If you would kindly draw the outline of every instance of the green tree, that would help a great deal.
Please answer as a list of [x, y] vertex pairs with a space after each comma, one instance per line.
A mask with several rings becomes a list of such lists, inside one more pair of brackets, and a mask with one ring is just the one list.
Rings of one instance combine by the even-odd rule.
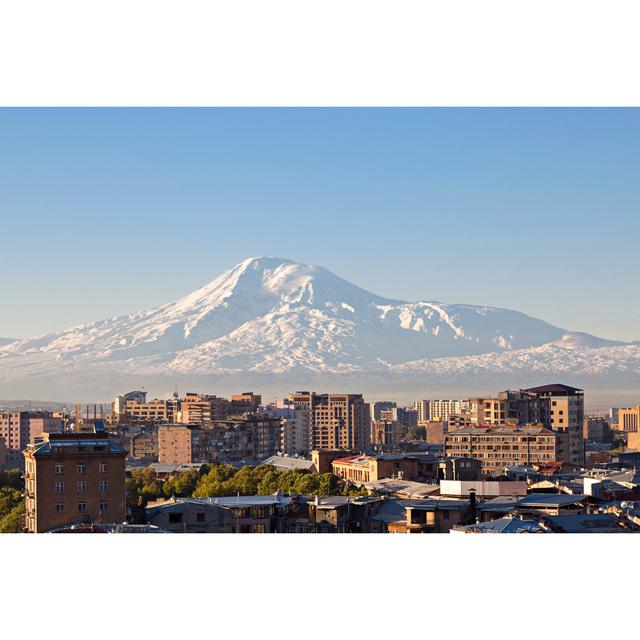
[[5, 516], [0, 519], [0, 533], [19, 533], [23, 532], [25, 525], [25, 511], [24, 500], [21, 500], [21, 502], [14, 506]]

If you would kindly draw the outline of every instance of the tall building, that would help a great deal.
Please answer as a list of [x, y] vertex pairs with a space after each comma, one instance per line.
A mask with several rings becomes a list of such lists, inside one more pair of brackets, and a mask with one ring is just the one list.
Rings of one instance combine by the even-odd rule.
[[309, 422], [308, 415], [302, 410], [295, 412], [294, 417], [281, 419], [281, 450], [284, 454], [291, 455], [300, 455], [307, 456], [310, 452], [310, 443]]
[[45, 433], [54, 433], [63, 431], [63, 419], [54, 417], [51, 413], [46, 412], [12, 411], [0, 413], [0, 439], [4, 444], [5, 453], [4, 467], [9, 468], [22, 467], [24, 461], [22, 452], [27, 446]]
[[30, 532], [41, 532], [78, 522], [124, 522], [126, 515], [125, 479], [125, 460], [127, 452], [109, 438], [105, 432], [82, 433], [83, 432], [44, 434], [43, 439], [30, 444], [23, 453], [25, 461], [25, 497], [26, 529]]
[[[370, 405], [365, 402], [361, 394], [317, 394], [313, 392], [301, 391], [290, 395], [289, 399], [295, 409], [295, 415], [307, 421], [310, 439], [309, 450], [331, 449], [364, 450], [370, 445]], [[383, 416], [385, 411], [380, 411]]]
[[360, 394], [323, 394], [315, 396], [312, 436], [312, 449], [331, 449], [364, 450], [370, 446], [370, 417], [369, 406]]
[[522, 390], [507, 390], [500, 392], [496, 397], [486, 397], [474, 398], [470, 400], [470, 419], [472, 423], [480, 426], [485, 425], [528, 424], [541, 422], [540, 400], [535, 393]]
[[567, 446], [559, 451], [558, 460], [564, 460], [573, 464], [582, 465], [585, 460], [583, 431], [584, 415], [584, 391], [567, 385], [559, 384], [550, 384], [523, 390], [534, 395], [539, 399], [540, 422], [550, 429], [566, 434], [567, 438]]

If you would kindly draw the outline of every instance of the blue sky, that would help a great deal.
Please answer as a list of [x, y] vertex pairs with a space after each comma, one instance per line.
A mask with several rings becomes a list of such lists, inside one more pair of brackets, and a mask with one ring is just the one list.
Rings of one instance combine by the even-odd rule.
[[168, 302], [196, 288], [250, 255], [275, 255], [324, 266], [365, 288], [390, 297], [487, 304], [517, 309], [564, 327], [619, 339], [640, 339], [640, 298], [637, 294], [640, 269], [640, 109], [0, 109], [0, 297], [0, 336], [25, 337]]

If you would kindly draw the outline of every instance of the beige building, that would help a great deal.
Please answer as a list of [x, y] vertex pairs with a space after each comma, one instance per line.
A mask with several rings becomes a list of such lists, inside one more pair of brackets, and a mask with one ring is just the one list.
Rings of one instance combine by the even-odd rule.
[[362, 455], [336, 459], [332, 463], [332, 472], [345, 480], [358, 484], [377, 481], [383, 478], [400, 477], [407, 480], [414, 480], [418, 479], [419, 467], [418, 459], [399, 455], [392, 455], [370, 456]]
[[558, 440], [561, 447], [558, 453], [558, 460], [562, 460], [578, 465], [583, 465], [585, 460], [583, 430], [584, 416], [584, 391], [567, 385], [559, 384], [552, 384], [523, 390], [526, 392], [536, 395], [540, 403], [540, 422], [550, 429], [566, 434], [566, 447], [563, 440]]
[[466, 428], [450, 432], [445, 435], [445, 456], [473, 458], [482, 462], [482, 470], [485, 474], [492, 475], [498, 474], [506, 467], [546, 463], [557, 460], [558, 448], [558, 435], [541, 425], [516, 427]]
[[364, 450], [370, 446], [370, 405], [366, 403], [361, 394], [317, 394], [313, 392], [297, 392], [288, 397], [297, 415], [302, 415], [301, 419], [307, 420], [310, 437], [309, 449], [348, 449]]
[[47, 433], [55, 433], [63, 431], [63, 420], [47, 412], [12, 411], [0, 413], [0, 438], [4, 445], [4, 467], [9, 468], [21, 467], [24, 462], [22, 452], [28, 445]]
[[636, 432], [640, 431], [640, 403], [638, 403], [632, 408], [620, 408], [618, 411], [618, 430], [626, 432]]
[[44, 439], [30, 444], [24, 452], [25, 466], [25, 496], [26, 528], [28, 532], [41, 532], [78, 522], [124, 522], [126, 515], [125, 480], [125, 465], [126, 451], [113, 442], [104, 431], [91, 433], [71, 433], [45, 434]]

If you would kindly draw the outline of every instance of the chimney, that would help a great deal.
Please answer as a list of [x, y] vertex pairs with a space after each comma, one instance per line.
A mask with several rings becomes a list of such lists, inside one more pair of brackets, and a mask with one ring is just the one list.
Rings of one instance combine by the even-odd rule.
[[476, 504], [476, 494], [475, 489], [471, 489], [469, 493], [469, 509], [471, 522], [474, 523], [476, 522], [477, 513]]

